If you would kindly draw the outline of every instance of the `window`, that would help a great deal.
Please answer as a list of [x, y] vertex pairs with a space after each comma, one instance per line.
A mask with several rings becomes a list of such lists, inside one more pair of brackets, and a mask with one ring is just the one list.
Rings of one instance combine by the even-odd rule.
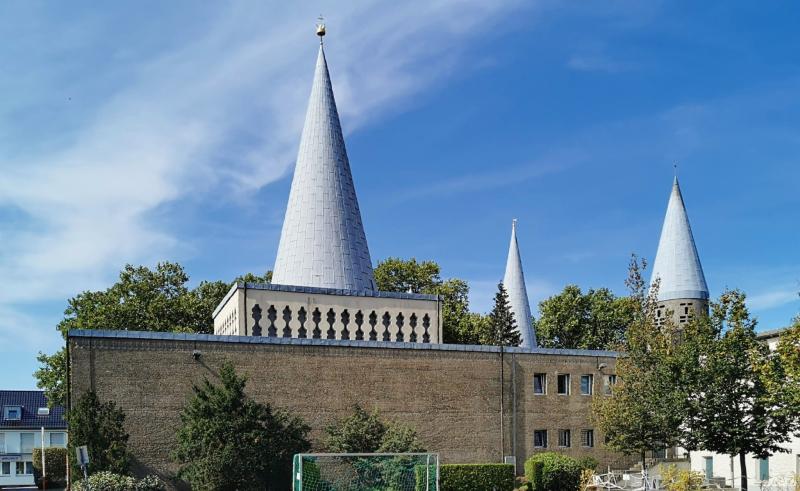
[[581, 431], [581, 443], [583, 447], [594, 447], [594, 436], [593, 429], [585, 429]]
[[66, 443], [66, 437], [65, 433], [58, 432], [54, 433], [50, 433], [50, 446], [57, 447], [64, 447]]
[[606, 375], [604, 387], [604, 391], [606, 395], [611, 395], [613, 386], [616, 384], [617, 379], [616, 374]]
[[763, 459], [759, 459], [759, 481], [765, 481], [769, 479], [769, 461], [767, 457]]
[[546, 448], [548, 445], [548, 434], [547, 430], [534, 430], [534, 447], [539, 448]]
[[593, 375], [590, 374], [586, 375], [581, 375], [581, 395], [592, 395], [593, 391]]
[[557, 378], [557, 386], [558, 384], [557, 390], [559, 395], [569, 395], [570, 391], [570, 374], [559, 374]]
[[34, 444], [34, 433], [20, 433], [20, 443], [21, 453], [26, 454], [30, 454], [33, 452]]
[[0, 453], [5, 453], [5, 433], [0, 433]]
[[559, 429], [559, 447], [571, 447], [571, 435], [569, 429]]
[[534, 394], [538, 394], [541, 395], [546, 394], [547, 379], [546, 374], [542, 373], [535, 373], [534, 376]]
[[8, 421], [16, 421], [21, 420], [22, 412], [22, 406], [4, 406], [3, 411], [3, 418]]
[[18, 460], [16, 463], [16, 475], [33, 475], [33, 465], [32, 461], [27, 461], [23, 462]]
[[0, 464], [0, 475], [10, 475], [11, 471], [11, 467], [10, 462], [3, 462], [1, 463]]

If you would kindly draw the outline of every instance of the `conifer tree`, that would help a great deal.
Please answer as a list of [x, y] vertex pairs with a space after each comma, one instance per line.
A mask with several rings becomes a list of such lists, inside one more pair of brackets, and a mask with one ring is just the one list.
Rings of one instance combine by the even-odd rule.
[[214, 385], [207, 379], [194, 388], [194, 396], [181, 413], [181, 425], [177, 434], [178, 445], [173, 457], [183, 465], [177, 474], [189, 483], [193, 489], [238, 490], [289, 490], [293, 455], [309, 450], [310, 446], [307, 436], [309, 427], [299, 419], [249, 399], [245, 393], [246, 378], [238, 376], [229, 362], [220, 369], [220, 385]]
[[502, 283], [499, 282], [493, 309], [489, 315], [488, 319], [492, 344], [498, 346], [517, 346], [521, 343], [521, 338], [513, 312], [511, 310], [508, 295]]
[[[70, 436], [69, 440], [70, 456], [74, 456], [76, 447], [86, 445], [90, 458], [88, 473], [107, 471], [119, 474], [127, 474], [130, 462], [130, 455], [127, 449], [127, 444], [129, 436], [124, 429], [125, 414], [112, 402], [101, 402], [95, 392], [89, 391], [82, 395], [75, 405], [68, 413], [67, 418], [69, 425]], [[82, 476], [81, 470], [72, 457], [72, 476]]]

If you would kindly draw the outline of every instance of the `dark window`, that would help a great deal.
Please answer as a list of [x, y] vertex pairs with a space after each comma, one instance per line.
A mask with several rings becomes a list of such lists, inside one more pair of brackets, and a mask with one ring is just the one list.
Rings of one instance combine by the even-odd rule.
[[534, 376], [534, 394], [546, 394], [546, 390], [547, 380], [546, 374], [542, 373], [535, 373]]
[[590, 374], [586, 375], [581, 375], [581, 394], [586, 395], [592, 395], [593, 391], [593, 375]]
[[582, 446], [587, 447], [594, 447], [594, 436], [593, 429], [585, 429], [581, 431], [581, 442]]
[[17, 421], [21, 419], [22, 410], [21, 406], [5, 406], [3, 409], [3, 418], [8, 421]]
[[604, 386], [604, 390], [606, 395], [611, 395], [613, 386], [616, 384], [616, 374], [606, 375], [606, 380]]
[[571, 447], [571, 434], [569, 429], [559, 429], [559, 447]]
[[570, 392], [570, 374], [558, 374], [557, 384], [558, 394], [563, 395], [568, 395]]
[[11, 463], [9, 462], [2, 462], [0, 465], [0, 475], [9, 475], [10, 473]]
[[548, 436], [547, 430], [534, 430], [534, 447], [539, 448], [546, 448], [548, 444], [548, 440], [547, 436]]

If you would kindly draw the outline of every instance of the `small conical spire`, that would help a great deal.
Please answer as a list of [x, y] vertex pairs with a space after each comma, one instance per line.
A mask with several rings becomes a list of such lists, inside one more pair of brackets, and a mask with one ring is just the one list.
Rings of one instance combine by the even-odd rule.
[[688, 218], [677, 177], [677, 174], [674, 179], [671, 193], [663, 225], [651, 279], [651, 285], [658, 277], [660, 280], [658, 299], [664, 301], [675, 299], [709, 299], [708, 289]]
[[376, 290], [369, 252], [324, 52], [320, 45], [312, 87], [274, 269], [273, 282], [277, 284], [319, 287], [371, 292]]
[[512, 229], [509, 250], [503, 284], [508, 294], [510, 306], [515, 318], [521, 337], [521, 347], [528, 348], [537, 348], [536, 336], [531, 324], [531, 313], [525, 283], [521, 258], [519, 250], [516, 232], [517, 221], [515, 218], [512, 222]]

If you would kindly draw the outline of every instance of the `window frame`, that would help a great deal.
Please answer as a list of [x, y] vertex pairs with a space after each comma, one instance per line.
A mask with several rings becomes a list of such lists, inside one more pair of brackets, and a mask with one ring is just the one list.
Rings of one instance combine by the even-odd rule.
[[[3, 406], [3, 420], [8, 421], [21, 421], [23, 413], [23, 407], [19, 405], [10, 405], [6, 406]], [[18, 417], [14, 418], [9, 416], [11, 411], [17, 411]]]
[[[534, 395], [547, 395], [547, 373], [534, 373], [533, 382], [533, 391]], [[536, 383], [538, 377], [541, 377], [542, 384], [541, 385], [541, 391], [537, 393]]]
[[[66, 432], [49, 432], [49, 447], [62, 448], [66, 447], [67, 441]], [[58, 435], [62, 438], [62, 443], [53, 443], [53, 437], [53, 436]]]
[[[534, 430], [534, 448], [548, 448], [548, 430], [544, 429]], [[538, 445], [536, 444], [537, 436], [543, 436], [543, 441], [542, 439], [543, 445]]]
[[[9, 461], [7, 462], [0, 462], [0, 476], [10, 476], [11, 474], [11, 462]], [[4, 472], [4, 468], [8, 468], [6, 472]]]
[[571, 433], [570, 429], [558, 429], [558, 448], [571, 448]]
[[[582, 374], [580, 381], [580, 387], [581, 395], [588, 396], [593, 396], [593, 391], [594, 379], [593, 374]], [[584, 392], [584, 381], [587, 377], [589, 382], [588, 387], [588, 392]]]
[[591, 429], [581, 429], [581, 446], [585, 448], [594, 448], [594, 429], [590, 428]]
[[[35, 436], [35, 432], [22, 432], [18, 435], [20, 435], [20, 453], [24, 455], [33, 453], [33, 449], [36, 448]], [[23, 437], [30, 435], [31, 446], [30, 444], [30, 451], [26, 451], [26, 449], [23, 444]]]
[[617, 374], [609, 374], [604, 377], [605, 382], [604, 387], [604, 395], [608, 396], [613, 395], [613, 388], [617, 382]]
[[[557, 374], [557, 394], [560, 395], [569, 396], [571, 393], [571, 374]], [[561, 382], [563, 376], [566, 383], [566, 392], [561, 392]]]

